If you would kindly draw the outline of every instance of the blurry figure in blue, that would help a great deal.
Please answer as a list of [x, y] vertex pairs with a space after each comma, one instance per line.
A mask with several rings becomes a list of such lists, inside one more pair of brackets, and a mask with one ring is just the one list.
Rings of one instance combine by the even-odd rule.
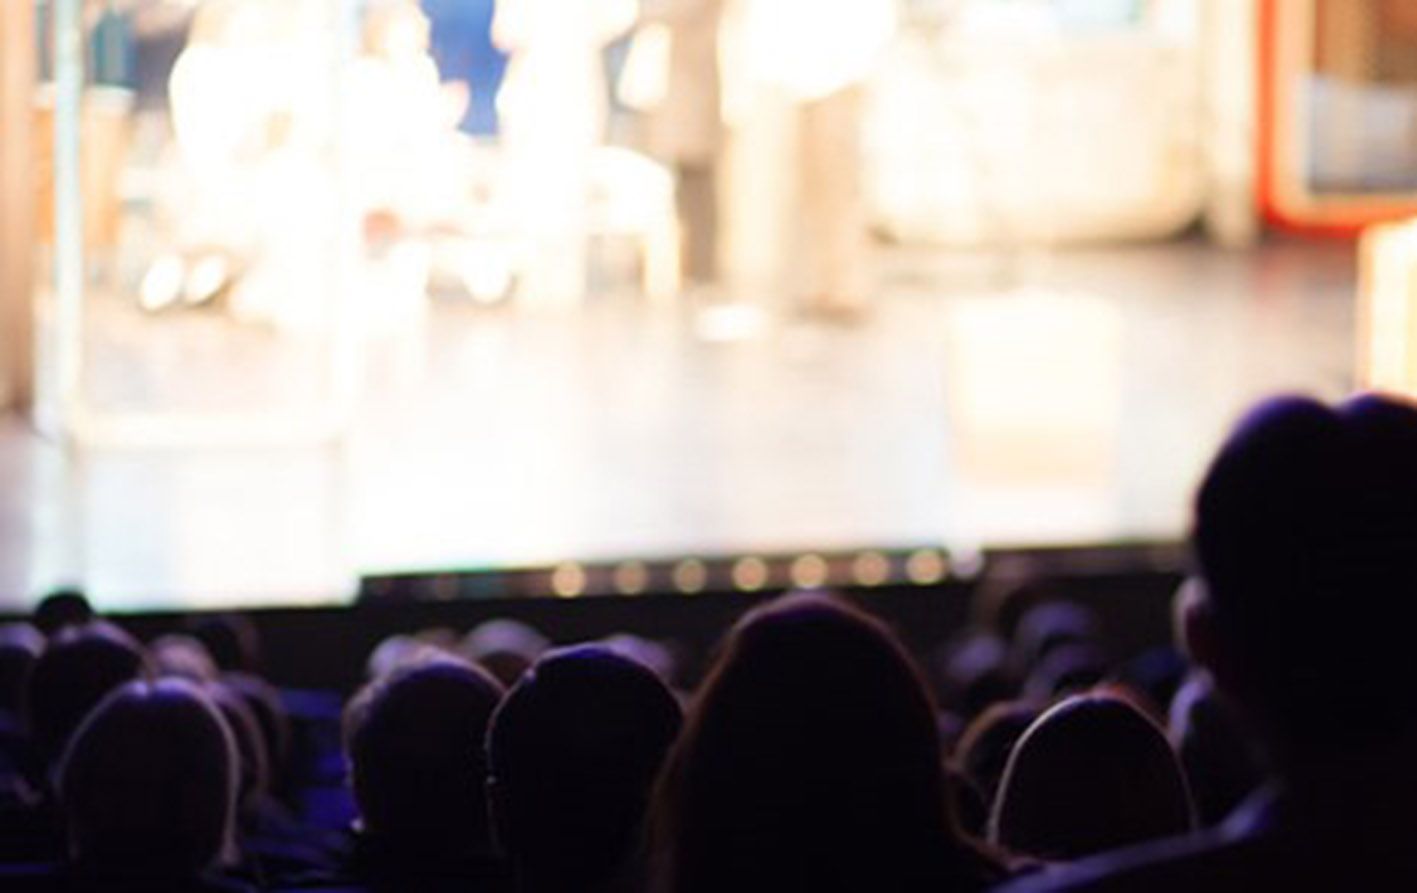
[[443, 82], [458, 81], [467, 85], [470, 101], [460, 124], [462, 132], [476, 136], [489, 136], [498, 133], [499, 124], [495, 101], [506, 69], [507, 57], [492, 41], [491, 32], [495, 0], [422, 0], [422, 7], [431, 25], [431, 52]]

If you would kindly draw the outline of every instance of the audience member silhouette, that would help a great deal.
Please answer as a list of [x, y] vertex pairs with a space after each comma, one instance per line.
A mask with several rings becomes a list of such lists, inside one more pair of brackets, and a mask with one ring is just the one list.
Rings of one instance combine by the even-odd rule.
[[674, 893], [752, 889], [942, 891], [982, 889], [998, 877], [999, 867], [963, 837], [952, 814], [929, 691], [900, 644], [882, 624], [845, 605], [819, 597], [801, 596], [781, 600], [750, 613], [733, 629], [702, 687], [663, 772], [656, 796], [654, 837], [663, 888]]
[[107, 622], [95, 621], [80, 625], [66, 626], [57, 633], [36, 663], [30, 676], [27, 697], [29, 730], [40, 753], [51, 763], [57, 760], [69, 737], [92, 708], [112, 689], [150, 672], [148, 659], [142, 647], [127, 633]]
[[1417, 407], [1395, 398], [1365, 395], [1333, 408], [1307, 398], [1285, 397], [1263, 403], [1242, 420], [1210, 465], [1195, 503], [1194, 547], [1206, 592], [1187, 606], [1183, 620], [1188, 653], [1209, 670], [1219, 690], [1263, 743], [1279, 783], [1248, 802], [1218, 829], [1200, 836], [1087, 861], [1061, 873], [1020, 883], [1021, 890], [1139, 890], [1149, 891], [1269, 889], [1417, 889], [1417, 693], [1417, 657], [1406, 621], [1417, 578]]
[[26, 698], [30, 675], [45, 644], [44, 637], [32, 626], [22, 623], [0, 625], [0, 810], [27, 801], [42, 784], [43, 766], [29, 739], [25, 726]]
[[82, 591], [75, 588], [60, 588], [43, 597], [33, 611], [33, 624], [47, 636], [52, 636], [66, 627], [87, 624], [96, 617], [91, 605]]
[[1185, 833], [1193, 828], [1193, 811], [1182, 770], [1162, 731], [1128, 702], [1109, 696], [1075, 696], [1053, 707], [1036, 720], [1014, 747], [995, 799], [990, 821], [990, 841], [1014, 853], [1045, 860], [1066, 861], [1149, 840]]
[[1008, 644], [1000, 637], [984, 631], [970, 631], [941, 647], [935, 657], [939, 687], [938, 692], [943, 706], [952, 711], [966, 723], [993, 704], [1017, 696], [1019, 686], [1010, 661]]
[[230, 731], [213, 705], [196, 685], [181, 679], [164, 679], [154, 682], [134, 681], [115, 690], [94, 709], [73, 737], [59, 767], [58, 782], [69, 828], [74, 874], [83, 889], [144, 891], [226, 889], [232, 886], [213, 877], [215, 870], [232, 855], [238, 776], [237, 758]]
[[346, 740], [353, 791], [360, 818], [360, 830], [348, 872], [351, 881], [380, 890], [506, 888], [507, 873], [493, 854], [486, 789], [485, 739], [490, 718], [504, 691], [486, 671], [448, 656], [400, 667], [367, 687], [349, 706], [346, 719]]
[[459, 653], [488, 671], [506, 687], [514, 685], [521, 676], [550, 645], [549, 641], [536, 629], [520, 621], [508, 618], [497, 618], [483, 623], [469, 632], [458, 646]]
[[1198, 674], [1183, 685], [1171, 704], [1169, 735], [1189, 781], [1200, 825], [1211, 828], [1223, 820], [1264, 782], [1264, 774], [1251, 742], [1241, 729], [1230, 708], [1220, 699], [1208, 677]]
[[1071, 695], [1086, 692], [1106, 680], [1111, 670], [1111, 663], [1101, 649], [1093, 643], [1078, 642], [1058, 645], [1048, 650], [1025, 680], [1022, 689], [1023, 697], [1040, 702], [1047, 702]]
[[221, 613], [202, 617], [191, 624], [190, 634], [203, 643], [211, 657], [222, 672], [258, 673], [261, 668], [261, 643], [259, 633], [254, 623], [245, 615], [230, 613]]
[[178, 633], [162, 635], [148, 643], [147, 651], [158, 675], [179, 677], [201, 684], [215, 681], [218, 675], [218, 667], [201, 641], [189, 635]]
[[523, 891], [637, 890], [643, 888], [643, 821], [653, 780], [680, 727], [679, 704], [653, 671], [602, 646], [582, 646], [546, 654], [520, 679], [494, 715], [488, 741], [494, 827]]
[[1126, 690], [1134, 704], [1159, 724], [1168, 725], [1168, 708], [1192, 669], [1187, 658], [1169, 644], [1150, 648], [1123, 663], [1109, 679], [1112, 684]]
[[1054, 650], [1069, 646], [1094, 646], [1099, 642], [1098, 619], [1091, 609], [1071, 601], [1057, 599], [1041, 602], [1030, 607], [1022, 614], [1014, 631], [1012, 641], [1012, 658], [1018, 672], [1025, 676], [1035, 670]]
[[13, 623], [0, 626], [0, 720], [7, 719], [18, 721], [25, 715], [24, 701], [29, 677], [34, 665], [45, 646], [45, 638], [34, 627], [24, 623]]
[[242, 698], [258, 725], [262, 737], [266, 759], [266, 781], [271, 795], [279, 799], [284, 799], [291, 784], [289, 761], [291, 731], [289, 717], [278, 693], [272, 685], [260, 677], [246, 673], [225, 673], [219, 681], [222, 685]]
[[28, 789], [19, 800], [0, 806], [0, 861], [39, 861], [60, 859], [66, 850], [63, 820], [54, 801], [50, 774], [71, 735], [91, 709], [115, 688], [148, 672], [146, 655], [134, 639], [109, 623], [92, 622], [82, 625], [62, 627], [38, 658], [29, 674], [24, 695], [29, 769]]
[[299, 824], [269, 795], [269, 761], [266, 742], [254, 713], [245, 699], [233, 688], [219, 681], [206, 684], [203, 689], [230, 729], [238, 758], [239, 776], [235, 831], [240, 859], [238, 867], [240, 875], [264, 887], [285, 879], [299, 878], [314, 872], [327, 871], [334, 868], [333, 855], [324, 848], [314, 831]]
[[203, 685], [203, 691], [212, 704], [219, 712], [231, 733], [238, 761], [238, 785], [237, 808], [239, 814], [261, 796], [267, 788], [269, 768], [265, 745], [258, 722], [244, 699], [232, 689], [218, 682], [211, 682]]
[[955, 762], [961, 772], [980, 793], [986, 804], [992, 805], [1010, 756], [1018, 741], [1042, 712], [1040, 707], [1029, 701], [1001, 701], [985, 710], [963, 732], [955, 752]]

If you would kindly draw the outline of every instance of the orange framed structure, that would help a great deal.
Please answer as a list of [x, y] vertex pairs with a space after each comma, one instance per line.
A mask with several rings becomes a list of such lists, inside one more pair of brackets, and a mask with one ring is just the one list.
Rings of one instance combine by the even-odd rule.
[[1310, 189], [1302, 172], [1306, 156], [1307, 110], [1296, 93], [1303, 74], [1309, 71], [1317, 36], [1320, 0], [1258, 0], [1258, 107], [1256, 187], [1259, 210], [1266, 223], [1280, 229], [1303, 234], [1352, 238], [1369, 225], [1413, 216], [1417, 211], [1417, 194], [1332, 193], [1318, 194]]

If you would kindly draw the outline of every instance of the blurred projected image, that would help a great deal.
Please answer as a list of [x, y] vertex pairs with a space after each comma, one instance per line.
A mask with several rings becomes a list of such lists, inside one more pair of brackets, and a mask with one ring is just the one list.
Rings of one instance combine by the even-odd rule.
[[[886, 551], [1165, 537], [1176, 531], [1205, 444], [1247, 400], [1283, 388], [1335, 397], [1348, 383], [1361, 331], [1372, 380], [1404, 389], [1417, 381], [1412, 281], [1417, 203], [1416, 3], [1382, 0], [0, 0], [20, 27], [0, 32], [2, 48], [34, 49], [38, 78], [0, 96], [7, 122], [34, 89], [34, 164], [0, 137], [0, 183], [36, 184], [35, 248], [16, 249], [0, 202], [0, 276], [35, 258], [34, 364], [0, 362], [24, 402], [32, 370], [40, 425], [100, 470], [73, 487], [74, 510], [35, 517], [36, 567], [89, 561], [119, 579], [147, 574], [146, 556], [182, 555], [153, 574], [175, 590], [329, 580], [359, 570], [549, 565], [570, 595], [599, 591], [594, 564], [668, 557], [676, 590], [713, 590], [724, 554], [735, 588], [771, 590], [768, 555], [803, 555], [798, 582], [839, 550]], [[1367, 242], [1364, 303], [1353, 313], [1354, 245], [1288, 241], [1281, 223], [1363, 224], [1407, 217]]]
[[[54, 317], [54, 340], [81, 359], [77, 406], [116, 412], [345, 409], [367, 383], [424, 381], [440, 345], [484, 332], [498, 313], [566, 319], [612, 306], [632, 319], [687, 309], [704, 341], [759, 337], [779, 322], [854, 327], [871, 318], [893, 257], [908, 251], [1000, 250], [1172, 235], [1201, 212], [1207, 180], [1201, 136], [1198, 5], [1190, 0], [1094, 4], [1032, 0], [177, 0], [38, 0], [45, 82], [38, 102], [45, 157], [61, 158], [69, 133], [80, 147], [81, 214], [58, 214], [55, 172], [40, 180], [49, 242], [80, 289]], [[81, 53], [59, 54], [56, 29], [79, 30]]]

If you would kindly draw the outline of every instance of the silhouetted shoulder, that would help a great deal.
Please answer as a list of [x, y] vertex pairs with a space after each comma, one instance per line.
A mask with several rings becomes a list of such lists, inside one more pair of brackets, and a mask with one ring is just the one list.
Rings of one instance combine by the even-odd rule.
[[1417, 869], [1411, 858], [1384, 858], [1343, 843], [1285, 835], [1267, 835], [1227, 840], [1216, 833], [1184, 839], [1170, 840], [1095, 857], [1069, 866], [1039, 872], [999, 888], [999, 893], [1182, 893], [1189, 890], [1210, 893], [1244, 893], [1261, 890], [1417, 889]]
[[165, 878], [93, 871], [58, 863], [0, 864], [0, 888], [10, 893], [255, 893], [255, 888], [237, 880], [214, 874]]

